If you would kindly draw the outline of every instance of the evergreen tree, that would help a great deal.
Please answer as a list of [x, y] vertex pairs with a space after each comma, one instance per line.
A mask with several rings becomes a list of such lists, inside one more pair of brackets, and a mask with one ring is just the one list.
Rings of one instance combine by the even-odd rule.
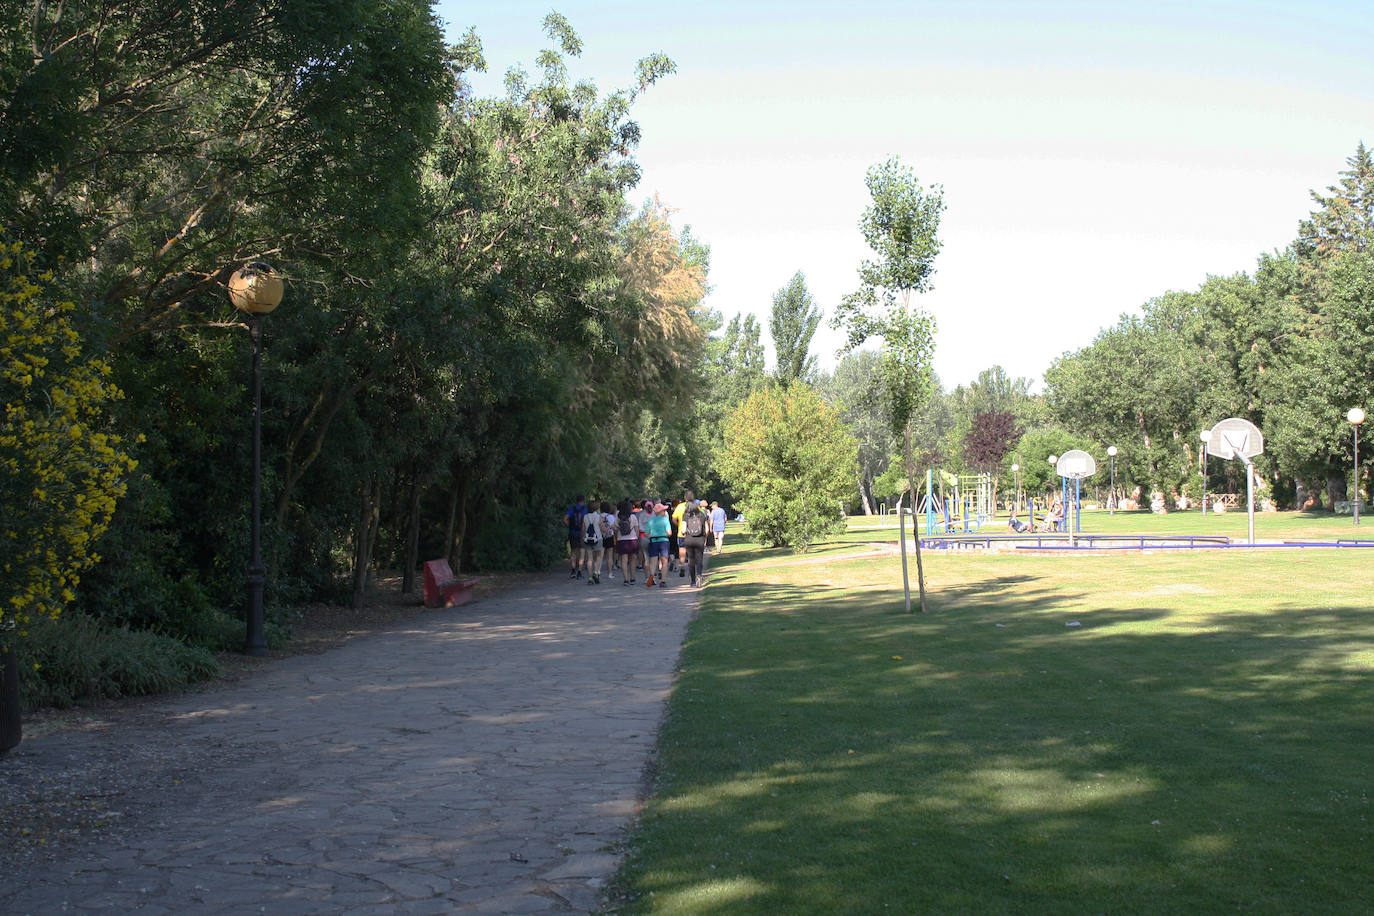
[[1302, 253], [1322, 259], [1351, 248], [1364, 252], [1369, 245], [1374, 229], [1374, 154], [1360, 141], [1355, 152], [1346, 160], [1348, 168], [1341, 172], [1338, 184], [1328, 187], [1326, 196], [1313, 191], [1311, 196], [1319, 208], [1300, 224], [1299, 249]]

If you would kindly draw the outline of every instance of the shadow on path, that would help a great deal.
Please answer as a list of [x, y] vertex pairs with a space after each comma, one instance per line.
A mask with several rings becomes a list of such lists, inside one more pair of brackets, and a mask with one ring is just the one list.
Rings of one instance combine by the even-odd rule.
[[87, 808], [97, 837], [65, 843], [6, 876], [0, 902], [5, 913], [52, 912], [65, 907], [147, 912], [336, 912], [363, 909], [407, 913], [507, 913], [580, 912], [596, 908], [602, 884], [618, 865], [618, 845], [641, 802], [644, 775], [697, 592], [624, 587], [613, 581], [594, 588], [554, 573], [536, 583], [469, 606], [411, 619], [328, 652], [283, 660], [239, 683], [157, 704], [120, 730], [54, 735], [27, 740], [0, 765], [0, 791], [98, 756], [110, 764], [86, 767], [68, 804]]

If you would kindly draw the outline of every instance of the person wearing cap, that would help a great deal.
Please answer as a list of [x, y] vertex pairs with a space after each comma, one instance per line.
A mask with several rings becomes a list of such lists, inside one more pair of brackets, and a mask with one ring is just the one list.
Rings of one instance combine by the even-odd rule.
[[668, 506], [660, 502], [654, 505], [654, 511], [648, 522], [649, 541], [647, 547], [647, 587], [653, 587], [655, 583], [655, 572], [658, 572], [657, 581], [660, 587], [666, 587], [666, 574], [671, 522], [667, 513]]

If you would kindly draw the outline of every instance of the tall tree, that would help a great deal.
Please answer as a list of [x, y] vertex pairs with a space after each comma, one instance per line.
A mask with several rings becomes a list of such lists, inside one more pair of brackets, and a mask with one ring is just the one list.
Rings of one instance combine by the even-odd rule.
[[1366, 252], [1374, 238], [1374, 154], [1361, 141], [1347, 161], [1348, 168], [1340, 173], [1338, 184], [1328, 187], [1325, 195], [1313, 191], [1311, 195], [1318, 208], [1299, 226], [1299, 252], [1320, 259], [1330, 257], [1341, 251], [1352, 249]]
[[805, 275], [799, 270], [786, 286], [774, 292], [769, 327], [777, 358], [776, 379], [785, 387], [796, 381], [808, 381], [815, 373], [816, 357], [809, 354], [810, 343], [823, 315], [806, 286]]
[[[860, 263], [860, 290], [843, 298], [834, 320], [836, 326], [848, 329], [848, 349], [856, 348], [873, 335], [885, 340], [880, 375], [892, 432], [903, 440], [905, 469], [911, 494], [916, 493], [912, 420], [934, 388], [931, 366], [935, 326], [933, 316], [911, 304], [911, 294], [928, 292], [934, 272], [934, 261], [941, 247], [937, 230], [945, 206], [940, 185], [921, 186], [912, 170], [895, 157], [869, 169], [865, 179], [872, 201], [860, 220], [861, 233], [877, 258]], [[927, 611], [919, 532], [914, 532], [921, 611]], [[906, 611], [911, 610], [904, 535], [901, 540]]]

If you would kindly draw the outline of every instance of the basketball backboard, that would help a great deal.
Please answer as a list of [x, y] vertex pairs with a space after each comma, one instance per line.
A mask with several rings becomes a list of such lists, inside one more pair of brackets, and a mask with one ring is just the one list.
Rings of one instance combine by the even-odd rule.
[[1095, 459], [1086, 451], [1075, 449], [1060, 455], [1055, 465], [1055, 470], [1060, 476], [1075, 479], [1081, 479], [1091, 476], [1096, 473], [1096, 466]]
[[1217, 423], [1211, 430], [1211, 436], [1207, 444], [1209, 453], [1214, 456], [1224, 459], [1240, 458], [1249, 459], [1262, 454], [1264, 450], [1264, 440], [1261, 431], [1250, 421], [1239, 418], [1228, 418]]

